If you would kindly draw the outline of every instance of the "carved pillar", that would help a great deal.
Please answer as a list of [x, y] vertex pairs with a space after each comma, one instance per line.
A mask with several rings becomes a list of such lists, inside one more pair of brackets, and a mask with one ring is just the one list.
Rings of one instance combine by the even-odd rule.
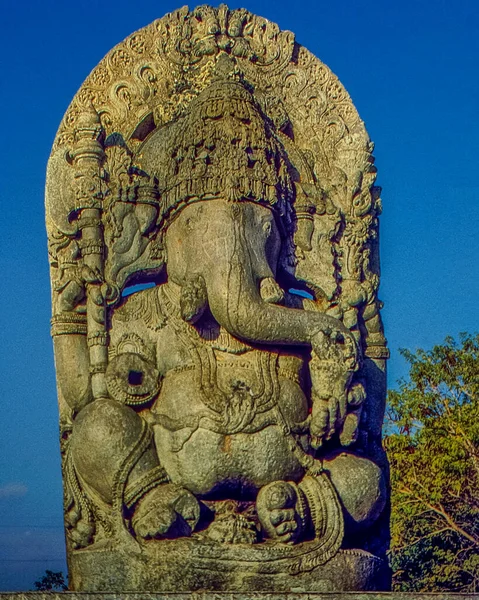
[[78, 227], [81, 234], [79, 245], [83, 262], [83, 276], [86, 284], [87, 302], [87, 341], [89, 349], [92, 392], [95, 399], [108, 396], [104, 376], [108, 358], [108, 336], [106, 328], [106, 304], [104, 290], [104, 247], [102, 217], [102, 202], [105, 190], [102, 178], [102, 166], [105, 156], [102, 141], [103, 132], [98, 114], [93, 110], [84, 113], [74, 132], [74, 144], [71, 153], [75, 174], [73, 181], [76, 195], [76, 209], [78, 216]]

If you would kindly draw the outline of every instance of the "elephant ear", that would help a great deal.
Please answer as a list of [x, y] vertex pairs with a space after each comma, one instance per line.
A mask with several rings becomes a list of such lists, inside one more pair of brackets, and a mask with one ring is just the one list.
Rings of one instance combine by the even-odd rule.
[[121, 292], [127, 283], [153, 278], [160, 273], [164, 265], [164, 256], [157, 221], [160, 203], [156, 181], [135, 164], [135, 157], [119, 134], [108, 137], [105, 144], [105, 169], [109, 187], [109, 194], [105, 199], [103, 214], [103, 221], [105, 244], [108, 250], [105, 260], [105, 280]]

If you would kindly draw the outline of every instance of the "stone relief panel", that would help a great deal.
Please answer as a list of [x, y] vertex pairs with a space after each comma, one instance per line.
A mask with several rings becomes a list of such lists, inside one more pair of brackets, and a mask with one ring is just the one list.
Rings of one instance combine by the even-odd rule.
[[[48, 167], [46, 201], [52, 288], [52, 323], [59, 398], [65, 493], [65, 515], [71, 586], [77, 590], [323, 590], [386, 589], [388, 473], [380, 436], [385, 397], [385, 360], [389, 357], [380, 317], [378, 219], [381, 208], [371, 141], [345, 89], [329, 69], [295, 40], [293, 34], [245, 10], [220, 7], [181, 8], [137, 32], [113, 49], [91, 73], [73, 100], [58, 130]], [[129, 295], [134, 284], [149, 285]]]

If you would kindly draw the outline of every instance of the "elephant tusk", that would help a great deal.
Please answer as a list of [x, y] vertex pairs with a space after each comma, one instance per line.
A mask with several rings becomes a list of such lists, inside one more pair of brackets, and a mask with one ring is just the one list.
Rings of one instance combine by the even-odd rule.
[[260, 285], [260, 295], [263, 301], [272, 304], [277, 304], [283, 301], [284, 297], [284, 292], [275, 280], [271, 277], [267, 277], [262, 279]]

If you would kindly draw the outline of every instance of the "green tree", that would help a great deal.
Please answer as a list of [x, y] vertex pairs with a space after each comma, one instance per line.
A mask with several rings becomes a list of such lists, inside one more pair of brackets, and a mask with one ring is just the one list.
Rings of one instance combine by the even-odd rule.
[[36, 590], [41, 591], [64, 591], [68, 589], [62, 572], [54, 572], [46, 569], [44, 576], [34, 583]]
[[385, 437], [385, 443], [391, 466], [392, 502], [392, 538], [390, 559], [393, 572], [393, 588], [397, 591], [417, 592], [442, 591], [479, 592], [479, 335], [462, 334], [458, 343], [451, 338], [429, 351], [401, 352], [410, 364], [409, 381], [401, 381], [398, 390], [389, 392]]

